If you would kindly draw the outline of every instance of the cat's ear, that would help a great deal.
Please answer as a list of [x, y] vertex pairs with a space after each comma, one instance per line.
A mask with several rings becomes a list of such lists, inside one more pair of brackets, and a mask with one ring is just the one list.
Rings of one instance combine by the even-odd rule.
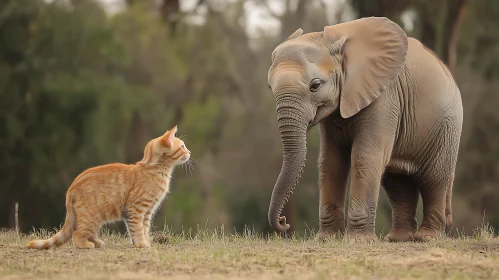
[[173, 134], [171, 135], [174, 136], [176, 134], [177, 130], [177, 125], [176, 125], [169, 131]]
[[177, 131], [177, 125], [170, 130], [165, 133], [161, 138], [161, 142], [167, 147], [171, 147], [173, 142], [173, 137], [174, 139], [175, 134]]

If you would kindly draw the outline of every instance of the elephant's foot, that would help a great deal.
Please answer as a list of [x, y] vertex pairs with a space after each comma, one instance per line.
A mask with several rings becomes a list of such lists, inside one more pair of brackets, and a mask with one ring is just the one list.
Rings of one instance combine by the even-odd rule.
[[361, 233], [355, 232], [353, 233], [347, 233], [347, 234], [349, 241], [350, 244], [361, 243], [367, 243], [369, 244], [374, 243], [378, 241], [378, 238], [375, 233]]
[[338, 238], [340, 235], [341, 234], [339, 230], [336, 231], [332, 230], [322, 230], [318, 232], [315, 238], [316, 241], [323, 242], [334, 239]]
[[390, 232], [384, 237], [384, 241], [393, 242], [405, 242], [412, 241], [414, 238], [414, 230], [410, 229], [402, 229], [404, 228], [394, 229], [392, 228]]
[[415, 234], [413, 239], [415, 240], [413, 241], [424, 242], [429, 241], [434, 239], [442, 233], [439, 231], [421, 227]]

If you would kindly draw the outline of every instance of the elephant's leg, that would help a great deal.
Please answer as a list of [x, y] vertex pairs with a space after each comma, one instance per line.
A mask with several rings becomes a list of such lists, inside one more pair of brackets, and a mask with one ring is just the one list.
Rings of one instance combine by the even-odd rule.
[[317, 240], [321, 240], [344, 233], [345, 227], [345, 210], [346, 188], [348, 174], [350, 167], [349, 149], [343, 149], [338, 145], [332, 141], [331, 137], [327, 135], [328, 131], [325, 127], [321, 126], [321, 147], [319, 157], [320, 204], [319, 205], [319, 232], [316, 237]]
[[452, 190], [459, 146], [459, 140], [461, 132], [461, 125], [462, 119], [459, 117], [451, 117], [442, 122], [440, 126], [435, 129], [436, 133], [432, 138], [436, 141], [427, 143], [427, 146], [420, 147], [426, 152], [424, 159], [426, 164], [421, 167], [421, 174], [418, 174], [418, 183], [423, 202], [423, 221], [415, 236], [415, 240], [422, 241], [434, 238], [440, 234], [444, 234], [446, 229], [449, 229], [452, 225], [451, 203], [452, 197]]
[[392, 174], [385, 174], [383, 181], [383, 185], [390, 202], [392, 210], [392, 228], [389, 233], [385, 236], [385, 240], [392, 242], [408, 241], [412, 240], [417, 229], [416, 212], [419, 195], [419, 191], [416, 184], [413, 182], [412, 178], [406, 175]]
[[373, 241], [377, 240], [375, 233], [375, 219], [381, 179], [384, 169], [388, 161], [391, 150], [372, 142], [378, 138], [373, 135], [364, 142], [354, 142], [352, 147], [351, 164], [351, 178], [350, 201], [348, 211], [347, 229], [348, 233], [356, 239], [365, 239]]
[[425, 241], [433, 238], [445, 232], [446, 224], [447, 193], [449, 185], [450, 178], [446, 180], [431, 180], [420, 186], [420, 190], [423, 202], [423, 221], [420, 227], [413, 238], [418, 241]]

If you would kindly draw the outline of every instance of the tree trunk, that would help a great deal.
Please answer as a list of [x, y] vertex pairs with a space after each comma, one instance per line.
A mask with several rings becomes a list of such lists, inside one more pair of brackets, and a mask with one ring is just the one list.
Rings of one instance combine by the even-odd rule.
[[456, 62], [457, 58], [457, 46], [459, 41], [461, 25], [465, 17], [467, 0], [447, 0], [447, 10], [443, 28], [441, 51], [441, 57], [443, 61], [448, 67], [451, 73], [455, 73]]
[[386, 17], [398, 24], [401, 24], [400, 17], [401, 13], [410, 5], [410, 1], [388, 0], [351, 0], [350, 2], [357, 15], [358, 18], [369, 17]]
[[281, 23], [281, 28], [280, 41], [286, 40], [294, 31], [303, 26], [305, 18], [306, 12], [306, 5], [305, 0], [299, 0], [295, 11], [292, 10], [290, 1], [286, 1], [286, 10], [284, 14], [280, 17]]
[[169, 25], [171, 29], [171, 34], [174, 35], [179, 18], [179, 14], [180, 8], [179, 0], [163, 0], [163, 2], [160, 7], [160, 12], [163, 20], [165, 24]]
[[129, 7], [132, 6], [135, 2], [136, 4], [136, 0], [125, 0], [126, 5]]
[[420, 41], [427, 47], [435, 51], [436, 49], [436, 42], [437, 34], [435, 26], [430, 22], [428, 18], [421, 16], [420, 21], [421, 19], [421, 30]]
[[461, 26], [465, 16], [467, 0], [443, 0], [445, 1], [436, 2], [435, 5], [440, 4], [439, 12], [435, 14], [435, 12], [430, 10], [430, 7], [435, 8], [434, 6], [423, 5], [419, 6], [419, 16], [421, 27], [420, 41], [426, 46], [434, 51], [447, 66], [453, 74], [455, 71], [457, 52], [457, 47], [459, 40]]
[[142, 141], [144, 140], [145, 130], [143, 122], [141, 117], [138, 111], [134, 110], [132, 114], [132, 118], [128, 134], [125, 153], [126, 153], [125, 159], [126, 163], [133, 163], [138, 161], [142, 158], [143, 152], [140, 147], [145, 144]]

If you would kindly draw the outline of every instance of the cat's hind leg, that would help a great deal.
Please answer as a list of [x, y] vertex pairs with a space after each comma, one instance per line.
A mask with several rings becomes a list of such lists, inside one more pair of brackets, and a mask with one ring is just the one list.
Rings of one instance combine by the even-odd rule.
[[89, 241], [91, 237], [93, 235], [90, 229], [80, 227], [76, 229], [73, 233], [72, 238], [73, 236], [73, 241], [78, 248], [83, 249], [91, 249], [95, 248], [95, 244]]
[[100, 239], [99, 239], [98, 235], [102, 226], [101, 224], [94, 224], [94, 228], [93, 235], [92, 234], [89, 238], [89, 241], [93, 243], [95, 246], [95, 248], [100, 248], [104, 247], [105, 243], [105, 242]]
[[104, 242], [98, 239], [97, 234], [101, 226], [100, 222], [93, 216], [89, 210], [83, 211], [83, 209], [79, 209], [76, 214], [77, 218], [75, 229], [73, 233], [73, 241], [78, 248], [85, 249], [90, 249], [102, 247], [104, 244]]
[[92, 235], [89, 239], [89, 241], [93, 243], [95, 247], [96, 248], [100, 248], [104, 247], [105, 243], [105, 242], [98, 238], [98, 230], [93, 237]]

